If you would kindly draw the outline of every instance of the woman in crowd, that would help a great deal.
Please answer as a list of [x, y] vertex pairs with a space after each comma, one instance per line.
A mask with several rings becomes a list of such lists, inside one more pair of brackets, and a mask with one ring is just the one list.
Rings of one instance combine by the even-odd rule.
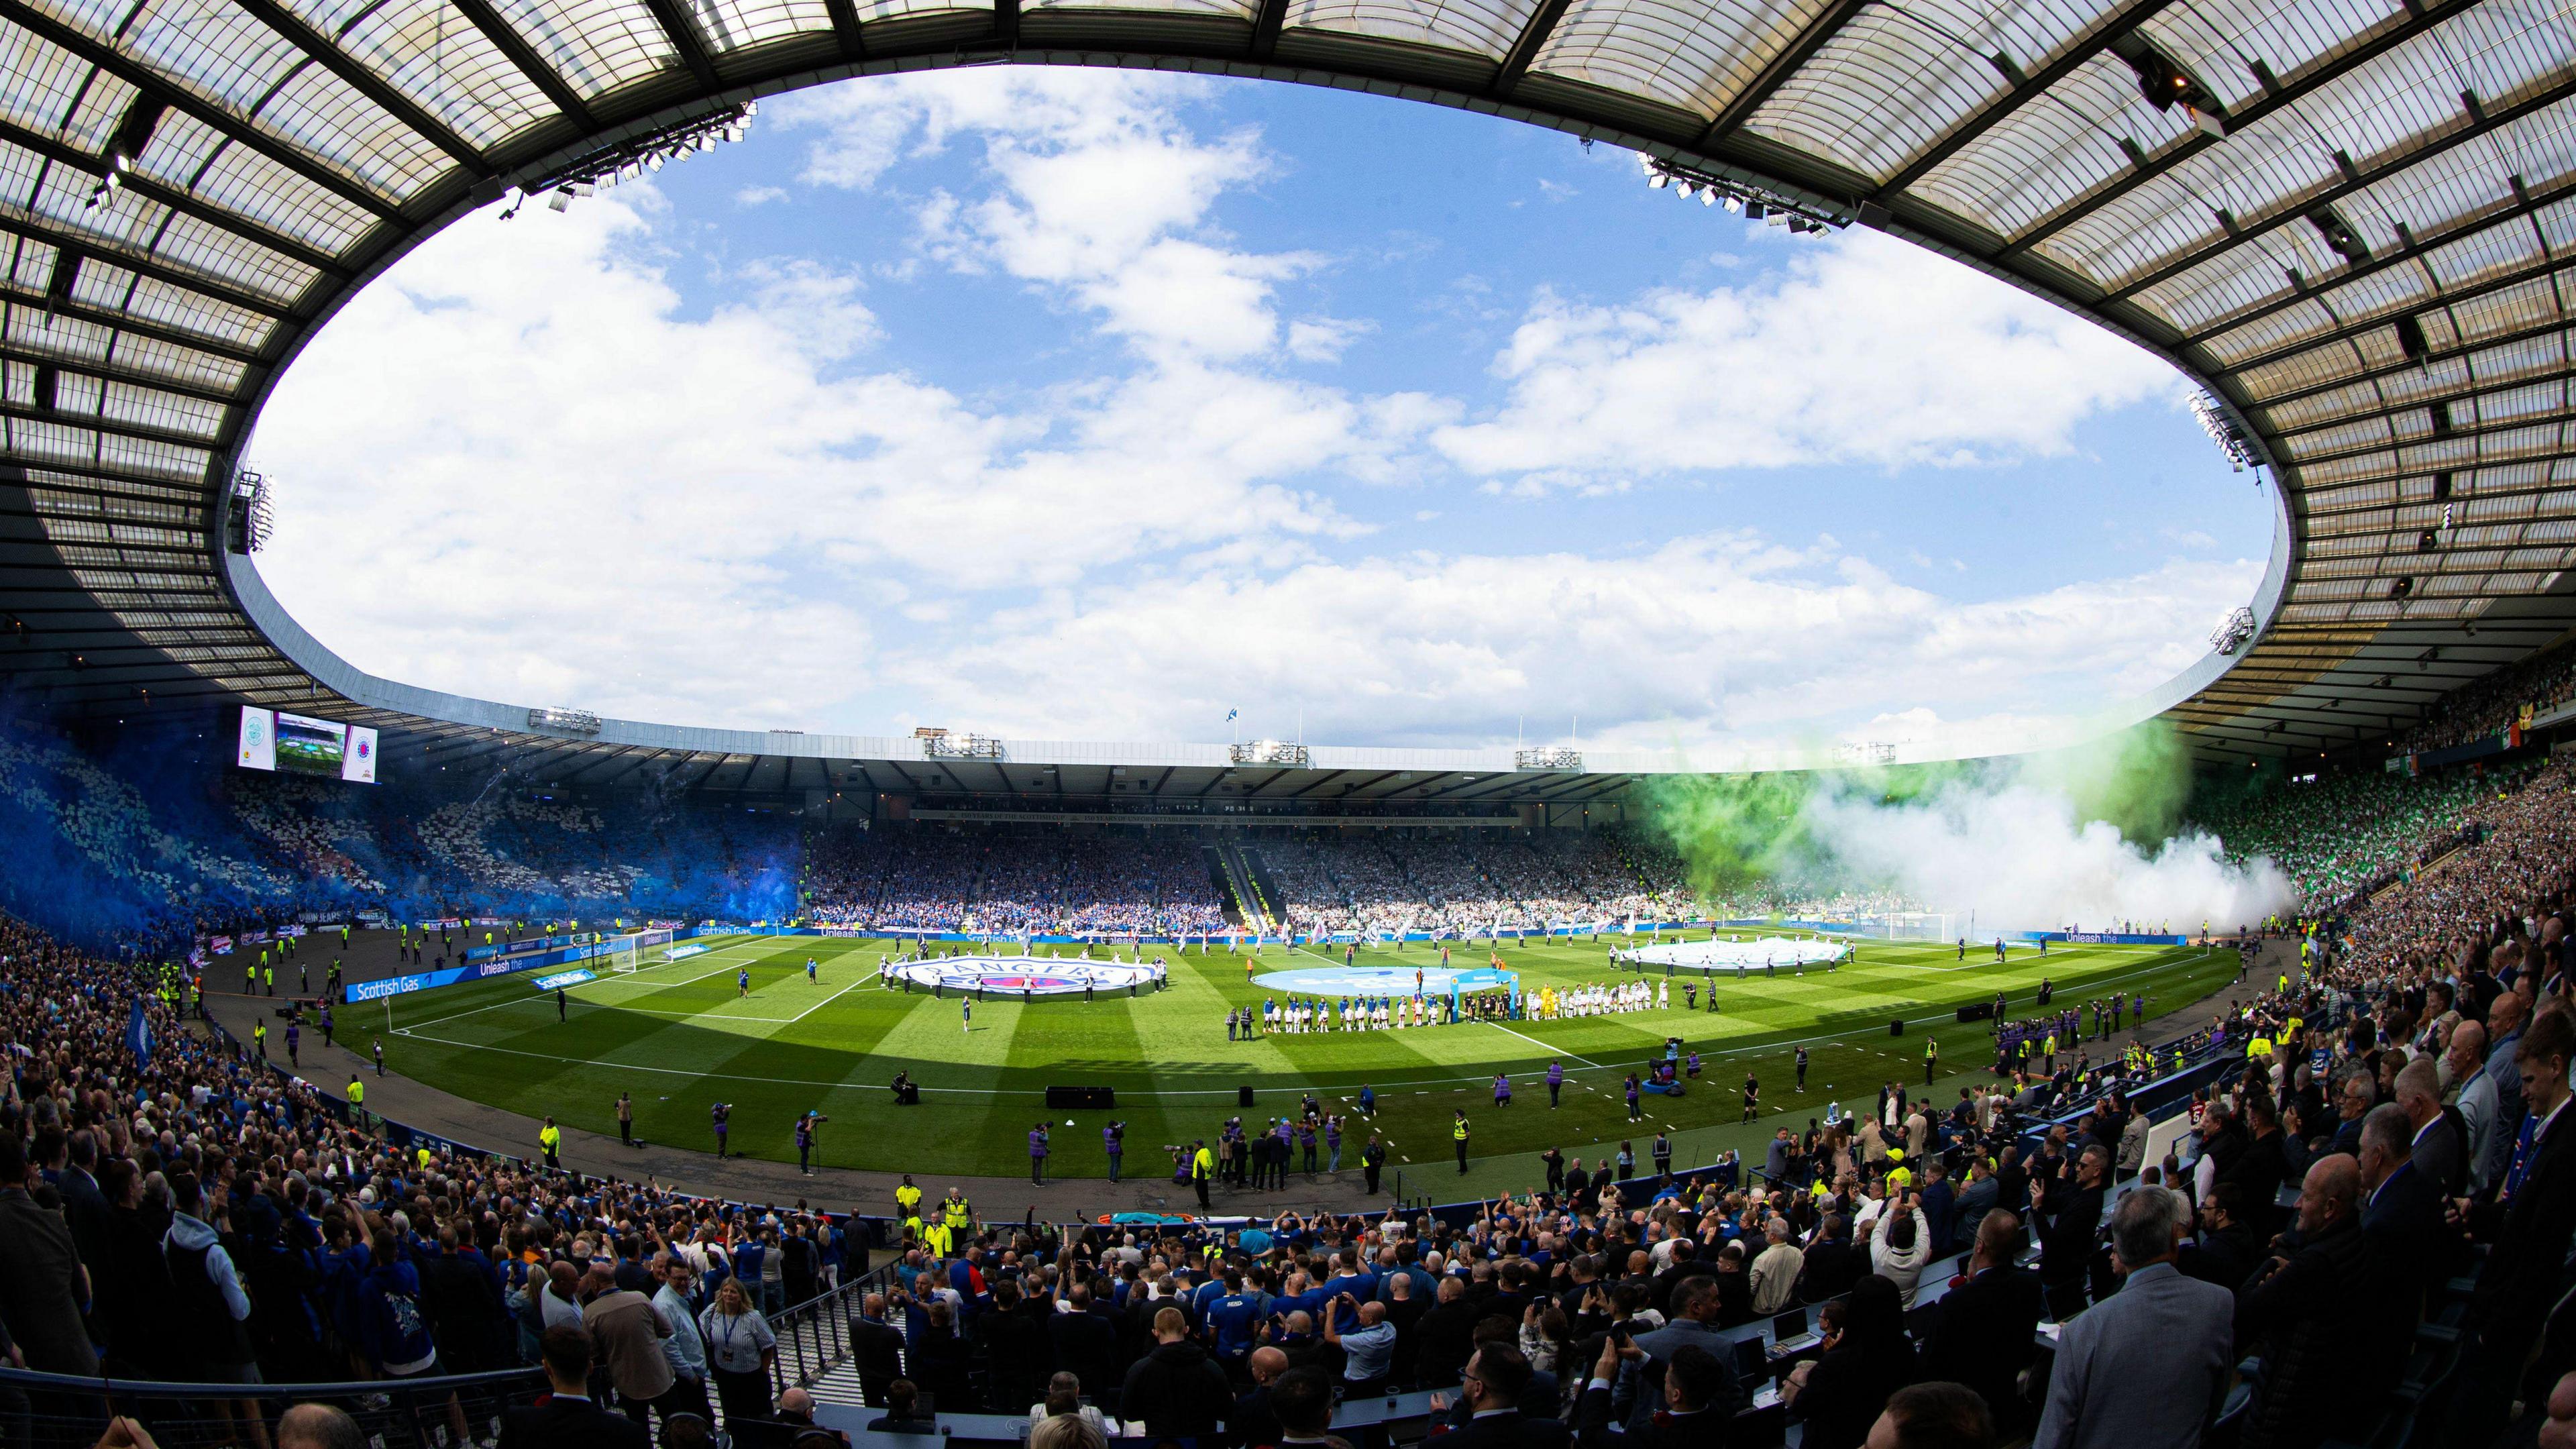
[[765, 1317], [752, 1306], [740, 1278], [727, 1278], [700, 1317], [699, 1324], [720, 1403], [727, 1419], [765, 1417], [770, 1407], [769, 1369], [776, 1356], [776, 1338]]

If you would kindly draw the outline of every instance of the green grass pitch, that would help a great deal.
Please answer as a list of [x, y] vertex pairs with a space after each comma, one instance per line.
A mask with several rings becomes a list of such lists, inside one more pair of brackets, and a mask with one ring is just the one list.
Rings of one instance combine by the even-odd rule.
[[[1681, 1099], [1648, 1097], [1654, 1119], [1682, 1130], [1740, 1121], [1745, 1073], [1760, 1077], [1763, 1111], [1801, 1127], [1831, 1100], [1866, 1102], [1884, 1080], [1922, 1090], [1924, 1034], [1940, 1038], [1944, 1078], [1984, 1068], [1992, 1058], [1984, 1024], [1958, 1024], [1954, 1008], [2005, 991], [2023, 1015], [2043, 974], [2066, 1005], [2114, 990], [2147, 993], [2151, 1017], [2191, 1003], [2235, 979], [2234, 952], [2134, 947], [2059, 947], [2045, 959], [2020, 949], [2001, 967], [1975, 949], [1863, 941], [1857, 964], [1773, 978], [1717, 979], [1721, 1012], [1684, 1011], [1677, 977], [1672, 1009], [1558, 1022], [1472, 1023], [1383, 1032], [1280, 1035], [1229, 1043], [1222, 1024], [1228, 1008], [1278, 994], [1250, 984], [1240, 955], [1176, 956], [1164, 992], [979, 1003], [965, 1031], [959, 1001], [882, 989], [875, 965], [891, 944], [870, 939], [711, 937], [709, 952], [573, 988], [569, 1021], [522, 975], [396, 999], [385, 1049], [394, 1069], [458, 1096], [613, 1134], [617, 1093], [632, 1092], [639, 1137], [711, 1150], [710, 1103], [731, 1101], [734, 1150], [793, 1162], [792, 1120], [810, 1107], [834, 1119], [821, 1136], [825, 1164], [934, 1174], [1025, 1175], [1027, 1130], [1043, 1118], [1055, 1129], [1050, 1176], [1104, 1176], [1099, 1126], [1112, 1115], [1128, 1123], [1126, 1175], [1152, 1177], [1166, 1164], [1158, 1145], [1214, 1135], [1246, 1082], [1259, 1093], [1247, 1116], [1293, 1114], [1298, 1093], [1311, 1087], [1331, 1106], [1372, 1085], [1393, 1165], [1447, 1163], [1452, 1109], [1467, 1107], [1479, 1158], [1630, 1137], [1618, 1084], [1678, 1034], [1708, 1058], [1707, 1074]], [[1526, 989], [1611, 980], [1602, 944], [1504, 947]], [[1118, 1090], [1117, 1112], [1046, 1112], [1045, 1084], [1107, 1085]], [[1340, 963], [1338, 957], [1271, 947], [1253, 964], [1257, 972]], [[885, 1087], [900, 1068], [925, 1087], [922, 1107], [895, 1110]], [[1539, 1074], [1556, 1057], [1569, 1073], [1563, 1110], [1550, 1112]], [[1430, 965], [1437, 949], [1362, 952], [1366, 964]], [[1495, 1072], [1514, 1075], [1517, 1103], [1506, 1111], [1490, 1105]], [[1808, 1090], [1793, 1091], [1792, 1048], [1811, 1047]], [[1455, 955], [1459, 967], [1483, 964], [1481, 945]], [[753, 990], [738, 997], [735, 972], [748, 968]], [[1894, 1016], [1910, 1021], [1903, 1039], [1886, 1034]], [[805, 980], [807, 957], [819, 960], [820, 983]]]

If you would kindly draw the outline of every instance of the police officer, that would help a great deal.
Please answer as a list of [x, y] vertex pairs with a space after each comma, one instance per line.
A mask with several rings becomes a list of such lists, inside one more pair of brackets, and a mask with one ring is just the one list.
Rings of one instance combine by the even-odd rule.
[[1925, 1083], [1928, 1087], [1933, 1084], [1937, 1068], [1938, 1054], [1937, 1039], [1927, 1036], [1925, 1046]]
[[560, 1169], [559, 1152], [562, 1134], [550, 1115], [543, 1119], [539, 1140], [545, 1165], [549, 1169]]
[[1467, 1116], [1463, 1109], [1456, 1109], [1452, 1132], [1458, 1172], [1462, 1175], [1468, 1171], [1467, 1161], [1470, 1138], [1470, 1129]]

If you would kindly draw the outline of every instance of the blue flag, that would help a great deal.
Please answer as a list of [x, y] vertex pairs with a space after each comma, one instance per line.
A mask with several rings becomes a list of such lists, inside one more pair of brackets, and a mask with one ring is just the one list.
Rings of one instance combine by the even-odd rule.
[[1238, 714], [1238, 710], [1230, 708], [1226, 719], [1230, 722], [1236, 719]]
[[138, 996], [132, 1000], [124, 1044], [140, 1065], [149, 1066], [153, 1041], [142, 998]]

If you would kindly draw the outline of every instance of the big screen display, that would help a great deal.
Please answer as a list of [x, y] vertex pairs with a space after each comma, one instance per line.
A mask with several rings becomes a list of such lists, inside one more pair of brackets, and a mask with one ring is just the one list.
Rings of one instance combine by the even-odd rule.
[[237, 763], [241, 767], [372, 784], [377, 781], [378, 732], [371, 728], [256, 707], [244, 707], [237, 740]]

